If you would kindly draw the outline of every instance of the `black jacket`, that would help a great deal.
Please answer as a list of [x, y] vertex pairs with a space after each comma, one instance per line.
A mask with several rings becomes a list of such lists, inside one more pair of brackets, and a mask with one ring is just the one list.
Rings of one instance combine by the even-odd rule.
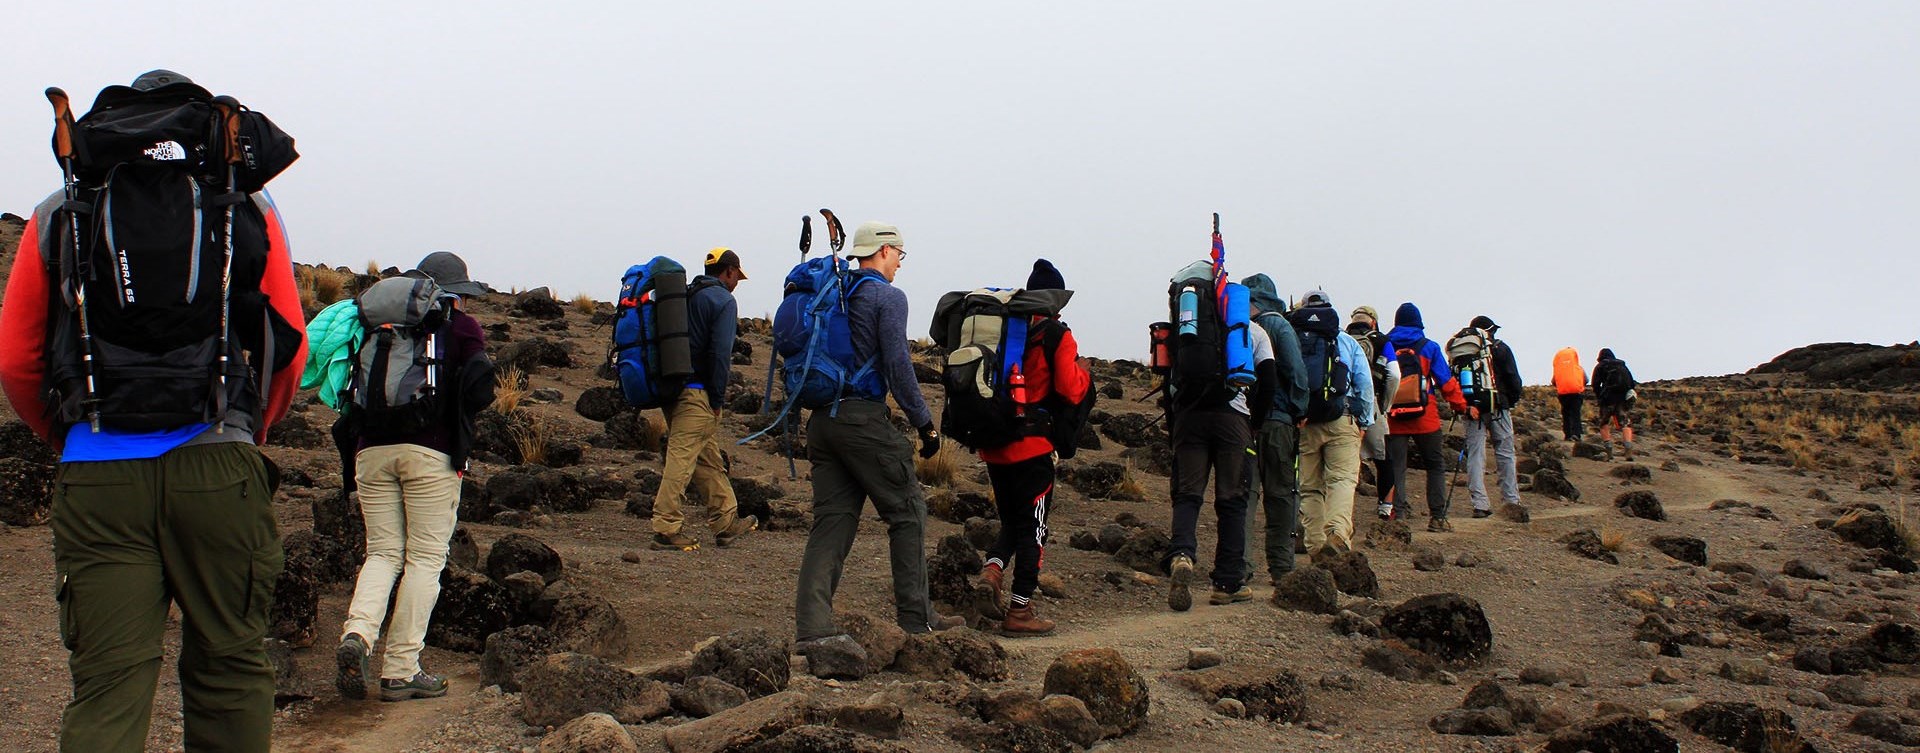
[[1500, 340], [1493, 340], [1491, 365], [1498, 403], [1497, 409], [1501, 411], [1509, 411], [1523, 399], [1523, 381], [1518, 369], [1515, 357], [1506, 343]]

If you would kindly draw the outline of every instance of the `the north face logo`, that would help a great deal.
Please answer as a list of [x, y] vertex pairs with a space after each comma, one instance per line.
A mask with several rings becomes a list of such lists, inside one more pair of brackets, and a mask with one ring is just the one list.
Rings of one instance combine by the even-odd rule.
[[178, 142], [169, 140], [157, 143], [153, 146], [143, 151], [144, 156], [156, 161], [179, 161], [187, 159], [186, 149]]

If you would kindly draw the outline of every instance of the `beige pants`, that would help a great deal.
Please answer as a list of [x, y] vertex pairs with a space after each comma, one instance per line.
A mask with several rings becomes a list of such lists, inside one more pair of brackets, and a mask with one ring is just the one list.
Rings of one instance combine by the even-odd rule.
[[704, 498], [709, 511], [707, 524], [715, 532], [724, 531], [735, 523], [737, 511], [737, 502], [720, 453], [719, 418], [709, 404], [707, 391], [699, 389], [684, 389], [676, 401], [665, 410], [669, 427], [664, 474], [654, 502], [652, 524], [655, 533], [671, 536], [680, 532], [685, 521], [682, 506], [690, 480]]
[[356, 454], [356, 481], [366, 523], [367, 555], [359, 574], [344, 628], [346, 634], [358, 633], [371, 645], [380, 638], [383, 619], [398, 579], [380, 675], [383, 679], [406, 679], [420, 671], [419, 659], [430, 617], [440, 591], [440, 581], [456, 522], [462, 480], [446, 454], [419, 445], [397, 444], [364, 448]]
[[1301, 430], [1299, 448], [1299, 479], [1301, 518], [1304, 534], [1303, 542], [1310, 553], [1316, 550], [1334, 536], [1348, 543], [1352, 541], [1354, 496], [1359, 474], [1361, 441], [1358, 426], [1350, 415], [1337, 420], [1308, 425]]

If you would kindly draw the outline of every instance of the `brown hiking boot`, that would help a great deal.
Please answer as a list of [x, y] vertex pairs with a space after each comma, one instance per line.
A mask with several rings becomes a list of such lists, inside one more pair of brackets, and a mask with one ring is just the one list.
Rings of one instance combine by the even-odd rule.
[[929, 627], [930, 631], [939, 632], [965, 626], [967, 622], [966, 618], [958, 615], [942, 615], [935, 612]]
[[651, 540], [650, 548], [657, 551], [671, 551], [675, 550], [689, 552], [699, 550], [699, 542], [683, 533], [677, 533], [670, 535], [656, 533]]
[[1194, 566], [1191, 558], [1185, 555], [1178, 555], [1173, 558], [1169, 569], [1171, 576], [1168, 603], [1171, 610], [1181, 612], [1187, 611], [1192, 607], [1191, 584], [1194, 572]]
[[1037, 615], [1033, 606], [1030, 604], [1025, 606], [1013, 607], [1006, 610], [1006, 615], [1001, 626], [1002, 633], [1011, 636], [1036, 635], [1044, 635], [1052, 632], [1056, 626], [1055, 621], [1042, 618]]
[[1428, 532], [1451, 532], [1455, 530], [1449, 519], [1444, 517], [1434, 517], [1430, 521], [1427, 527]]
[[973, 588], [974, 607], [982, 616], [992, 619], [1001, 619], [1008, 616], [1004, 606], [1005, 602], [1003, 594], [1004, 570], [999, 565], [987, 564], [976, 578]]
[[738, 518], [733, 525], [715, 535], [715, 545], [725, 547], [730, 545], [739, 538], [752, 531], [757, 530], [759, 523], [758, 517], [749, 515]]

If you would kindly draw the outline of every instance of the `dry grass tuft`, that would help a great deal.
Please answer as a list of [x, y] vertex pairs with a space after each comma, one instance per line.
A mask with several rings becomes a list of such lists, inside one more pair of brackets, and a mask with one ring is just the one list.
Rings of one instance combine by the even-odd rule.
[[1894, 522], [1896, 530], [1906, 544], [1909, 553], [1920, 553], [1920, 513], [1910, 508], [1905, 497], [1896, 497], [1894, 504]]
[[1129, 461], [1125, 466], [1121, 481], [1115, 485], [1112, 497], [1117, 500], [1141, 502], [1147, 499], [1146, 491], [1134, 469], [1133, 463]]
[[1610, 552], [1618, 553], [1626, 547], [1627, 536], [1625, 531], [1608, 527], [1600, 531], [1600, 542], [1603, 548]]
[[571, 301], [574, 309], [585, 315], [590, 316], [597, 312], [599, 304], [592, 296], [586, 293], [580, 293]]
[[663, 417], [650, 413], [644, 416], [645, 431], [639, 439], [643, 448], [656, 452], [664, 452], [668, 427]]
[[512, 430], [512, 438], [523, 464], [544, 465], [546, 460], [545, 454], [552, 430], [544, 419], [535, 415], [528, 415], [525, 424], [516, 424]]
[[953, 443], [943, 443], [932, 458], [921, 458], [916, 453], [914, 462], [917, 477], [923, 484], [939, 488], [949, 487], [957, 472], [958, 462], [954, 455], [955, 451]]
[[508, 366], [497, 371], [496, 397], [491, 407], [498, 413], [509, 414], [517, 410], [530, 392], [527, 376], [516, 367]]
[[366, 263], [365, 274], [375, 277], [380, 277], [383, 268], [378, 264], [377, 260], [369, 259]]
[[299, 267], [297, 277], [297, 287], [303, 307], [314, 308], [324, 307], [340, 300], [343, 296], [350, 278], [348, 274], [323, 266]]

